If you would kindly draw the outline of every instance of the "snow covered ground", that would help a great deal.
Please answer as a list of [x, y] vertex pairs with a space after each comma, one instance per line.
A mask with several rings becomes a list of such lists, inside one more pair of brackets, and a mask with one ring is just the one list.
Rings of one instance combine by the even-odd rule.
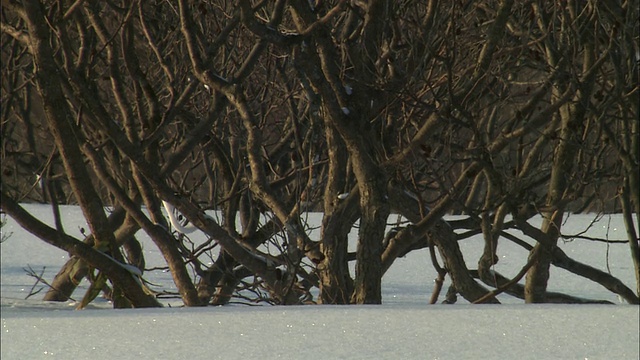
[[[11, 236], [0, 245], [1, 360], [50, 358], [66, 359], [433, 359], [639, 359], [639, 307], [630, 305], [523, 305], [522, 301], [505, 295], [499, 297], [503, 305], [470, 305], [460, 298], [456, 305], [427, 305], [435, 276], [426, 250], [416, 251], [396, 261], [383, 280], [383, 306], [306, 306], [284, 307], [233, 305], [223, 307], [181, 308], [178, 300], [164, 300], [164, 309], [110, 310], [107, 301], [98, 300], [85, 311], [73, 311], [74, 303], [46, 303], [40, 300], [45, 290], [26, 299], [36, 281], [23, 270], [29, 267], [50, 281], [69, 255], [44, 243], [24, 231], [9, 218], [1, 233]], [[561, 245], [570, 257], [611, 273], [633, 289], [635, 283], [628, 245], [599, 243], [585, 240], [575, 240]], [[552, 269], [549, 289], [587, 298], [619, 302], [618, 298], [600, 286], [559, 269]], [[591, 226], [592, 215], [573, 215], [564, 228], [566, 234], [576, 234], [588, 229], [585, 235], [624, 239], [624, 227], [620, 217], [607, 215]], [[495, 269], [507, 276], [514, 276], [524, 263], [527, 254], [507, 241], [501, 241], [498, 251], [501, 258]], [[80, 227], [85, 227], [78, 207], [63, 207], [63, 216], [66, 232], [80, 237]], [[478, 237], [460, 242], [469, 267], [474, 267], [483, 248]], [[144, 244], [147, 267], [162, 266], [160, 254], [149, 240], [140, 236]], [[147, 279], [168, 289], [172, 288], [170, 274], [158, 271], [148, 274]], [[27, 209], [47, 223], [52, 223], [49, 206], [25, 205]]]

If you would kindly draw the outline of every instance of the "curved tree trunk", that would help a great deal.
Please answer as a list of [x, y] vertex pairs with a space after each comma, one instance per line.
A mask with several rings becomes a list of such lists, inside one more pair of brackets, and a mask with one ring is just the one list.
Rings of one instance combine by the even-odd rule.
[[[405, 254], [412, 249], [426, 246], [425, 236], [436, 245], [444, 261], [445, 266], [451, 277], [456, 290], [469, 302], [474, 302], [490, 292], [475, 280], [466, 266], [463, 255], [457, 242], [456, 235], [451, 227], [442, 218], [432, 219], [425, 235], [421, 230], [416, 233], [416, 226], [411, 226], [398, 233], [396, 237], [392, 238], [382, 256], [382, 265], [383, 271], [387, 270], [398, 256]], [[389, 196], [393, 209], [415, 224], [420, 224], [424, 221], [418, 207], [418, 203], [406, 191], [391, 183], [389, 189]], [[498, 302], [494, 297], [487, 301], [494, 304]]]
[[5, 211], [23, 227], [44, 241], [65, 251], [76, 257], [85, 261], [91, 266], [101, 271], [110, 279], [117, 290], [122, 292], [123, 294], [133, 307], [162, 307], [154, 296], [146, 293], [137, 278], [119, 263], [111, 257], [85, 243], [59, 232], [36, 219], [19, 206], [15, 201], [1, 192], [1, 197], [2, 209]]
[[325, 257], [323, 261], [318, 267], [318, 272], [320, 287], [319, 302], [326, 304], [349, 304], [353, 289], [353, 284], [349, 272], [347, 256], [348, 250], [348, 234], [352, 224], [351, 219], [345, 217], [344, 211], [346, 207], [337, 204], [347, 199], [341, 199], [346, 186], [346, 170], [347, 158], [344, 144], [334, 127], [326, 125], [325, 130], [329, 162], [328, 177], [324, 195], [324, 215], [322, 221], [322, 232], [321, 237], [322, 251]]
[[[578, 191], [579, 185], [571, 183], [570, 175], [576, 164], [576, 158], [581, 140], [589, 102], [592, 93], [596, 62], [593, 39], [586, 37], [583, 50], [582, 72], [584, 76], [580, 84], [574, 85], [565, 78], [560, 79], [553, 91], [553, 97], [559, 99], [567, 89], [578, 86], [573, 102], [563, 105], [556, 116], [560, 116], [560, 128], [558, 132], [558, 144], [555, 149], [546, 205], [548, 210], [543, 212], [543, 223], [541, 229], [552, 240], [551, 244], [537, 244], [531, 255], [539, 248], [543, 248], [538, 260], [527, 273], [525, 293], [526, 293], [526, 302], [531, 303], [545, 302], [545, 295], [549, 274], [549, 268], [552, 261], [552, 253], [560, 233], [567, 201], [574, 193]], [[548, 39], [546, 43], [548, 54], [548, 61], [551, 66], [557, 66], [560, 61], [553, 49], [558, 45]]]
[[[59, 77], [55, 62], [51, 62], [54, 53], [49, 44], [51, 34], [39, 1], [25, 1], [23, 17], [29, 32], [29, 47], [38, 70], [36, 74], [36, 83], [43, 102], [47, 122], [63, 162], [73, 192], [86, 218], [95, 242], [95, 248], [110, 253], [117, 259], [122, 258], [118, 248], [114, 234], [107, 220], [101, 200], [94, 188], [83, 158], [77, 140], [77, 134], [72, 121], [72, 116], [60, 85], [61, 81]], [[121, 287], [125, 294], [132, 302], [135, 307], [145, 304], [146, 298], [140, 285], [133, 289], [130, 285], [120, 284], [122, 277], [111, 278], [115, 286]], [[88, 255], [81, 250], [78, 254]]]
[[[49, 301], [66, 301], [70, 299], [73, 293], [79, 284], [88, 273], [88, 268], [86, 263], [77, 257], [71, 257], [63, 266], [56, 275], [51, 283], [51, 287], [44, 296], [42, 300]], [[127, 241], [125, 240], [134, 235], [139, 228], [134, 222], [125, 220], [127, 214], [122, 207], [117, 206], [109, 216], [108, 220], [112, 229], [118, 229], [115, 233], [116, 239], [116, 243], [121, 244]], [[93, 235], [91, 234], [83, 241], [93, 247]]]

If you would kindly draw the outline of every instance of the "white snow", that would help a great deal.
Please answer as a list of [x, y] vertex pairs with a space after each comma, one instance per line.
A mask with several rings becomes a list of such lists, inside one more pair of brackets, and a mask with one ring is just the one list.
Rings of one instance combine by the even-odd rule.
[[[504, 305], [470, 305], [460, 298], [456, 305], [427, 305], [435, 276], [427, 250], [415, 251], [396, 261], [383, 279], [383, 305], [355, 306], [262, 306], [232, 305], [223, 307], [181, 308], [178, 300], [161, 300], [167, 307], [160, 309], [112, 310], [107, 302], [99, 299], [86, 310], [76, 311], [73, 303], [49, 303], [40, 301], [45, 290], [25, 300], [35, 281], [22, 270], [29, 266], [50, 281], [68, 257], [67, 253], [54, 248], [31, 236], [9, 218], [1, 233], [10, 235], [0, 246], [1, 319], [1, 360], [22, 359], [303, 359], [639, 359], [639, 307], [631, 305], [528, 305], [506, 295], [499, 296]], [[635, 281], [627, 244], [607, 244], [581, 240], [561, 244], [569, 256], [611, 273], [633, 289]], [[588, 298], [618, 301], [616, 296], [600, 286], [554, 267], [551, 274], [550, 290]], [[507, 241], [501, 241], [498, 250], [501, 258], [495, 269], [507, 276], [513, 276], [525, 262], [527, 254]], [[624, 239], [624, 227], [619, 216], [604, 217], [584, 235]], [[81, 227], [87, 228], [77, 207], [62, 207], [63, 222], [68, 233], [79, 237]], [[460, 243], [469, 266], [474, 268], [483, 245], [477, 236]], [[162, 257], [149, 239], [138, 233], [143, 244], [148, 267], [163, 266]], [[565, 226], [566, 233], [578, 233], [586, 228], [593, 215], [573, 215]], [[158, 271], [145, 274], [145, 279], [173, 290], [170, 273]], [[41, 205], [24, 205], [28, 210], [49, 224], [53, 224], [50, 207]], [[318, 214], [310, 214], [309, 219], [320, 221]]]

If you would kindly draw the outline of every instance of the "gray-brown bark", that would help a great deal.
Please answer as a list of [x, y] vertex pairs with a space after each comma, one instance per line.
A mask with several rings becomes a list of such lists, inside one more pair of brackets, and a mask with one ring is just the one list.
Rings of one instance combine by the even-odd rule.
[[[398, 256], [429, 245], [434, 260], [437, 247], [446, 263], [439, 271], [439, 282], [448, 272], [455, 282], [452, 288], [473, 302], [489, 292], [474, 280], [455, 241], [462, 236], [483, 235], [486, 247], [477, 262], [481, 280], [491, 285], [504, 231], [515, 226], [504, 217], [521, 209], [548, 217], [542, 230], [559, 237], [563, 211], [612, 211], [621, 199], [633, 261], [638, 262], [637, 235], [632, 227], [638, 203], [637, 87], [633, 37], [638, 26], [627, 4], [483, 1], [477, 3], [395, 2], [389, 0], [300, 2], [280, 1], [178, 3], [178, 11], [169, 3], [136, 2], [119, 5], [111, 2], [35, 3], [3, 2], [2, 37], [2, 156], [3, 190], [14, 199], [41, 199], [40, 187], [28, 188], [35, 175], [58, 183], [64, 192], [78, 194], [57, 200], [81, 204], [100, 244], [106, 242], [115, 256], [140, 225], [162, 248], [186, 304], [228, 303], [243, 286], [255, 295], [254, 300], [282, 303], [308, 302], [308, 286], [320, 286], [320, 303], [380, 303], [380, 278]], [[626, 291], [587, 268], [538, 251], [528, 264], [532, 280], [541, 274], [537, 292], [545, 301], [545, 270], [555, 262], [616, 292]], [[156, 227], [169, 227], [159, 204], [165, 199], [207, 240], [196, 246], [185, 233], [174, 239]], [[69, 296], [88, 268], [74, 257], [53, 282]], [[391, 208], [411, 218], [413, 225], [383, 241]], [[304, 210], [325, 211], [319, 239], [311, 239]], [[127, 204], [126, 223], [103, 220], [102, 205]], [[449, 213], [468, 214], [466, 235], [456, 234], [460, 221], [446, 223], [441, 217]], [[54, 125], [65, 132], [50, 137], [42, 119], [55, 117], [68, 123]], [[39, 6], [41, 25], [18, 20]], [[358, 251], [347, 254], [348, 237], [358, 237]], [[100, 169], [100, 177], [84, 167], [90, 158]], [[67, 167], [51, 157], [59, 146]], [[355, 280], [349, 272], [348, 261], [355, 261]], [[63, 137], [74, 144], [52, 144]], [[40, 47], [50, 52], [33, 57]]]
[[320, 289], [319, 302], [329, 304], [349, 304], [353, 289], [352, 281], [349, 271], [347, 259], [348, 241], [348, 232], [351, 228], [350, 219], [344, 214], [348, 207], [343, 198], [346, 190], [346, 168], [347, 160], [346, 151], [343, 143], [334, 127], [328, 126], [325, 131], [326, 135], [329, 161], [328, 179], [324, 194], [324, 214], [322, 222], [322, 232], [321, 237], [324, 260], [318, 267], [319, 271]]
[[[72, 116], [60, 85], [60, 79], [55, 64], [50, 61], [53, 56], [53, 52], [48, 43], [50, 35], [49, 30], [44, 20], [45, 16], [41, 11], [40, 4], [36, 2], [25, 2], [23, 17], [29, 32], [29, 48], [33, 56], [37, 69], [36, 82], [43, 102], [46, 119], [63, 162], [73, 192], [86, 218], [95, 242], [95, 247], [101, 251], [111, 253], [115, 259], [122, 259], [116, 244], [115, 237], [107, 220], [101, 200], [94, 188], [78, 146], [76, 132], [72, 123]], [[123, 285], [114, 284], [122, 288], [126, 295], [142, 291], [140, 287], [136, 288], [128, 288]], [[134, 306], [139, 305], [134, 302]]]
[[[412, 247], [419, 248], [414, 245], [426, 236], [436, 245], [441, 255], [457, 291], [468, 301], [473, 302], [486, 295], [489, 291], [474, 280], [466, 266], [463, 256], [457, 242], [456, 236], [451, 227], [440, 217], [425, 231], [416, 232], [414, 226], [410, 226], [396, 235], [389, 243], [382, 256], [383, 270], [387, 270], [398, 256], [409, 251]], [[392, 185], [389, 192], [393, 208], [415, 224], [422, 223], [425, 218], [421, 218], [421, 213], [415, 201], [407, 192]], [[493, 303], [498, 302], [494, 297], [487, 301]]]
[[[571, 179], [569, 175], [575, 165], [583, 130], [585, 126], [588, 100], [591, 96], [595, 72], [601, 62], [597, 62], [593, 41], [588, 34], [583, 35], [585, 42], [583, 50], [582, 69], [582, 82], [577, 85], [576, 94], [572, 102], [563, 106], [559, 109], [560, 125], [558, 132], [559, 141], [555, 150], [548, 191], [546, 205], [550, 210], [543, 213], [542, 229], [552, 241], [554, 246], [560, 233], [565, 211], [564, 203], [566, 198], [577, 191], [578, 186], [570, 184], [577, 179]], [[526, 289], [526, 302], [545, 302], [544, 296], [549, 276], [549, 268], [551, 263], [550, 248], [545, 244], [537, 244], [536, 248], [543, 248], [538, 260], [531, 268], [527, 274]], [[550, 38], [545, 42], [548, 55], [548, 60], [551, 66], [558, 66], [559, 61], [557, 53], [559, 45]], [[552, 94], [556, 98], [561, 96], [560, 94], [575, 85], [562, 78], [556, 85]], [[574, 13], [567, 11], [568, 15]], [[545, 23], [548, 19], [542, 19]]]
[[2, 191], [2, 210], [6, 212], [22, 226], [44, 241], [65, 251], [76, 257], [85, 261], [91, 266], [103, 271], [112, 281], [115, 287], [119, 288], [134, 307], [159, 307], [161, 306], [154, 296], [146, 293], [140, 285], [139, 280], [135, 279], [135, 275], [131, 273], [113, 258], [80, 241], [69, 236], [58, 232], [36, 219], [23, 209]]

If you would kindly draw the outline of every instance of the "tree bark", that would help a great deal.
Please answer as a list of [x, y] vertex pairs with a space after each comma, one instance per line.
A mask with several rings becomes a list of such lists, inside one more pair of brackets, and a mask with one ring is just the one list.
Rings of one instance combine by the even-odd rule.
[[[77, 257], [71, 257], [58, 272], [51, 283], [52, 286], [42, 298], [46, 301], [68, 301], [77, 287], [82, 280], [88, 273], [88, 268], [87, 264]], [[123, 244], [127, 239], [132, 237], [139, 228], [136, 224], [126, 219], [126, 213], [122, 207], [116, 206], [108, 218], [109, 223], [115, 234], [117, 244]], [[91, 234], [83, 240], [90, 246], [94, 245], [93, 235]]]
[[[469, 302], [474, 302], [490, 292], [475, 281], [467, 267], [452, 228], [441, 217], [433, 218], [429, 212], [427, 215], [431, 221], [427, 230], [420, 229], [421, 225], [411, 226], [399, 232], [389, 243], [382, 256], [383, 271], [387, 270], [398, 256], [407, 252], [426, 236], [436, 245], [444, 261], [445, 266], [449, 273], [457, 291]], [[422, 218], [417, 202], [406, 192], [391, 183], [389, 191], [392, 208], [415, 224], [423, 224], [426, 218]], [[486, 301], [494, 304], [498, 302], [494, 297]]]
[[99, 196], [93, 187], [91, 178], [82, 158], [70, 112], [60, 84], [59, 73], [55, 63], [51, 61], [53, 57], [53, 50], [49, 47], [50, 32], [38, 1], [31, 0], [24, 3], [24, 19], [28, 26], [30, 47], [38, 71], [36, 71], [36, 81], [38, 89], [43, 101], [46, 118], [50, 129], [66, 170], [71, 187], [78, 202], [84, 213], [98, 248], [113, 251], [115, 240], [113, 233], [109, 227], [102, 203]]
[[87, 262], [90, 266], [94, 267], [103, 272], [113, 283], [114, 287], [118, 287], [124, 294], [134, 307], [162, 307], [153, 295], [145, 293], [138, 279], [113, 258], [76, 239], [61, 233], [39, 221], [23, 209], [2, 191], [1, 196], [2, 210], [6, 212], [23, 227], [36, 236], [44, 241], [65, 251]]
[[342, 198], [346, 187], [346, 172], [347, 158], [344, 143], [333, 126], [325, 126], [329, 164], [328, 177], [324, 195], [324, 210], [321, 235], [322, 251], [325, 257], [323, 261], [318, 267], [318, 274], [320, 282], [320, 288], [319, 301], [324, 304], [349, 304], [353, 289], [353, 284], [349, 272], [347, 257], [348, 249], [348, 234], [352, 224], [349, 219], [344, 213], [347, 208]]
[[[582, 135], [581, 131], [583, 127], [593, 86], [595, 60], [594, 49], [590, 38], [583, 50], [583, 58], [582, 71], [584, 76], [582, 83], [579, 85], [573, 102], [562, 106], [559, 111], [561, 123], [558, 134], [559, 138], [555, 151], [548, 190], [546, 206], [549, 210], [543, 212], [543, 219], [542, 230], [552, 240], [552, 244], [537, 244], [531, 255], [541, 247], [545, 250], [540, 253], [538, 261], [532, 266], [527, 274], [525, 290], [527, 303], [538, 303], [545, 302], [545, 294], [549, 276], [549, 270], [552, 259], [550, 255], [559, 237], [564, 216], [567, 192], [570, 188], [570, 175], [575, 165], [575, 158]], [[553, 92], [554, 98], [560, 98], [562, 93], [574, 86], [565, 78], [559, 80], [557, 85]], [[558, 61], [554, 55], [549, 55], [549, 65], [557, 65]], [[547, 46], [555, 46], [548, 43]]]
[[[27, 25], [29, 36], [29, 46], [36, 68], [36, 82], [38, 90], [43, 102], [46, 119], [63, 162], [73, 192], [84, 214], [93, 235], [96, 248], [102, 251], [109, 252], [117, 259], [123, 259], [116, 244], [115, 237], [107, 220], [101, 200], [93, 186], [92, 181], [81, 154], [70, 111], [60, 84], [61, 80], [55, 62], [51, 61], [53, 57], [53, 51], [49, 45], [51, 34], [39, 2], [31, 0], [24, 2], [23, 18]], [[125, 295], [136, 290], [124, 288]], [[116, 282], [115, 286], [122, 286]]]

